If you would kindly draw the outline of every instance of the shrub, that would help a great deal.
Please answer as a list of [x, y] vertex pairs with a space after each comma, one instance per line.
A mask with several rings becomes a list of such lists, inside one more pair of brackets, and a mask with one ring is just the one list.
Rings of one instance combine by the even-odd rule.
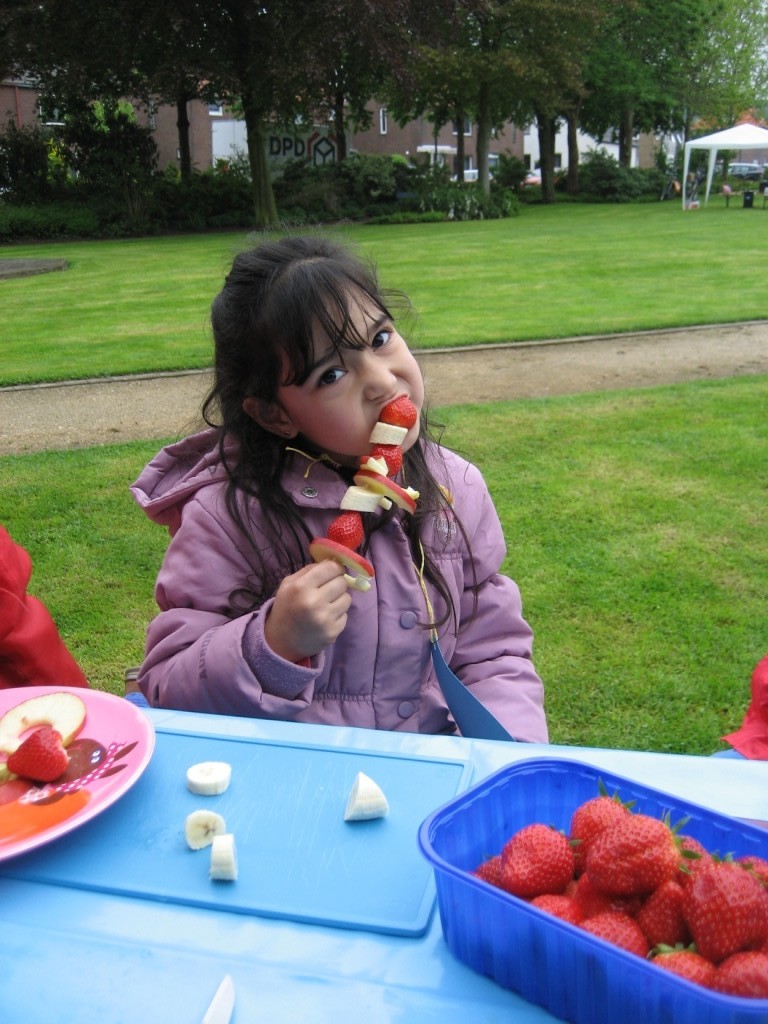
[[50, 203], [43, 205], [18, 205], [10, 203], [0, 203], [0, 242], [4, 243], [12, 242], [45, 239], [72, 239], [104, 237], [105, 227], [96, 210], [90, 207], [68, 203]]
[[498, 160], [493, 173], [493, 178], [496, 183], [503, 187], [519, 190], [528, 172], [524, 162], [519, 158], [510, 154], [503, 153], [498, 155]]
[[579, 177], [581, 192], [593, 201], [625, 202], [640, 196], [640, 190], [629, 169], [620, 165], [616, 159], [603, 150], [594, 150], [586, 155], [580, 166]]
[[338, 164], [336, 171], [345, 194], [353, 200], [363, 205], [373, 202], [391, 200], [395, 198], [398, 186], [395, 170], [395, 165], [390, 156], [370, 156], [354, 154]]
[[253, 198], [250, 182], [239, 174], [220, 173], [213, 170], [202, 172], [194, 172], [188, 180], [174, 180], [168, 173], [155, 176], [150, 194], [153, 225], [157, 228], [176, 231], [199, 231], [214, 228], [251, 226], [253, 219]]
[[50, 132], [37, 125], [18, 128], [12, 120], [0, 135], [0, 188], [13, 198], [22, 201], [33, 201], [46, 195], [48, 185]]

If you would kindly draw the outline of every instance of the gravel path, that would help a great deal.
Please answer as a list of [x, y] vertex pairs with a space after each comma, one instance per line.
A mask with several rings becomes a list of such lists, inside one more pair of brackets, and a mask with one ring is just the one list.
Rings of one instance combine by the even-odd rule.
[[[668, 383], [768, 373], [768, 320], [707, 327], [521, 344], [488, 346], [417, 353], [425, 375], [427, 391], [432, 406], [495, 401], [615, 389], [649, 387]], [[0, 389], [0, 452], [10, 454], [116, 443], [137, 439], [162, 439], [185, 435], [199, 424], [199, 406], [210, 381], [209, 372], [188, 372]]]

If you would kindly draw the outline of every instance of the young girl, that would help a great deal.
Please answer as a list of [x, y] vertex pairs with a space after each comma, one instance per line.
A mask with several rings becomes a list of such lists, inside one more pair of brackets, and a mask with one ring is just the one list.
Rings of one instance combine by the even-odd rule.
[[[423, 379], [372, 272], [341, 245], [319, 238], [289, 237], [238, 255], [212, 308], [216, 379], [202, 410], [210, 428], [163, 450], [145, 469], [131, 489], [148, 516], [168, 528], [172, 537], [155, 587], [160, 612], [150, 625], [139, 685], [151, 705], [187, 710], [371, 728], [449, 734], [457, 731], [432, 667], [429, 628], [436, 625], [444, 658], [461, 680], [517, 740], [548, 742], [542, 686], [531, 661], [532, 633], [523, 618], [517, 585], [498, 571], [506, 552], [499, 520], [479, 470], [432, 440], [426, 428]], [[395, 400], [409, 400], [419, 415], [398, 441], [403, 466], [388, 475], [418, 494], [414, 512], [394, 505], [360, 513], [365, 535], [358, 552], [375, 571], [369, 591], [352, 590], [350, 571], [330, 558], [314, 562], [309, 551], [313, 538], [324, 538], [338, 516], [383, 410]]]

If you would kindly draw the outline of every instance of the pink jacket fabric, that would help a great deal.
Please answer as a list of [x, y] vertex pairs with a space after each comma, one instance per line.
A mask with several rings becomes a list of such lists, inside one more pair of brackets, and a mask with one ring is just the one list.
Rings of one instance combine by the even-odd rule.
[[28, 551], [15, 543], [4, 528], [0, 526], [0, 689], [31, 685], [40, 686], [64, 686], [87, 687], [88, 683], [84, 674], [66, 647], [50, 614], [42, 602], [26, 592], [33, 568]]
[[[264, 641], [264, 622], [272, 601], [253, 612], [238, 614], [230, 596], [255, 570], [248, 547], [227, 512], [224, 499], [226, 476], [217, 453], [215, 432], [205, 431], [162, 450], [132, 486], [133, 496], [151, 519], [169, 528], [171, 538], [155, 588], [160, 612], [148, 628], [145, 659], [138, 684], [152, 706], [245, 716], [426, 733], [456, 732], [432, 668], [424, 598], [400, 519], [374, 534], [367, 555], [377, 571], [370, 592], [354, 593], [347, 625], [340, 637], [306, 667], [287, 662], [275, 654]], [[531, 661], [532, 633], [523, 617], [518, 586], [499, 572], [506, 549], [498, 517], [483, 479], [475, 467], [445, 449], [438, 449], [432, 466], [438, 481], [452, 493], [456, 510], [471, 542], [480, 589], [474, 618], [471, 569], [461, 535], [451, 516], [437, 517], [423, 540], [448, 582], [461, 620], [457, 637], [448, 622], [441, 630], [440, 646], [450, 667], [517, 740], [548, 742], [543, 687]], [[348, 484], [327, 465], [295, 455], [284, 481], [313, 536], [322, 536], [337, 513]], [[439, 616], [444, 605], [430, 586], [430, 598]], [[257, 529], [262, 517], [255, 502], [250, 509]]]

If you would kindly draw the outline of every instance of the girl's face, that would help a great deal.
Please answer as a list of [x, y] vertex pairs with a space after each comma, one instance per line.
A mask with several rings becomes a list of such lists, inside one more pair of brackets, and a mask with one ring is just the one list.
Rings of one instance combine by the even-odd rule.
[[[373, 304], [351, 301], [350, 318], [356, 335], [367, 340], [361, 349], [347, 348], [337, 351], [325, 333], [319, 330], [314, 339], [314, 362], [307, 379], [299, 385], [283, 385], [278, 389], [276, 414], [279, 422], [267, 427], [282, 436], [293, 434], [302, 436], [342, 465], [357, 465], [358, 458], [369, 451], [371, 433], [383, 407], [398, 396], [406, 395], [420, 413], [424, 399], [423, 378], [417, 362], [390, 319]], [[401, 444], [406, 452], [419, 437], [418, 419]]]

